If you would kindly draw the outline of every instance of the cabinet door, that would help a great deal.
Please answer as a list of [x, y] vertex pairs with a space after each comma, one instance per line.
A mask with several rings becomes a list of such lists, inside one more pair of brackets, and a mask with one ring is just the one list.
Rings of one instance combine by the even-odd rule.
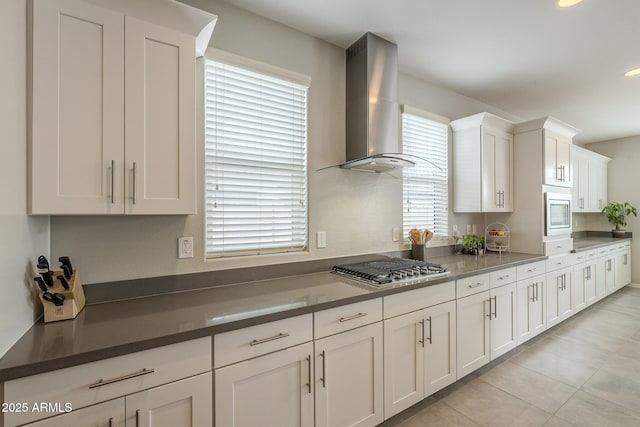
[[512, 167], [513, 149], [513, 136], [503, 132], [493, 130], [482, 125], [482, 211], [487, 212], [504, 212], [513, 210], [513, 196], [512, 191], [513, 171]]
[[586, 307], [586, 288], [589, 275], [589, 263], [582, 263], [574, 267], [572, 284], [571, 289], [571, 297], [572, 309], [574, 312], [578, 312]]
[[517, 289], [516, 293], [517, 301], [517, 317], [518, 345], [523, 343], [546, 329], [546, 322], [544, 298], [545, 297], [544, 276], [538, 276], [533, 278], [517, 282]]
[[604, 267], [605, 271], [605, 289], [607, 294], [612, 293], [615, 289], [615, 265], [616, 259], [615, 255], [611, 255], [606, 258]]
[[587, 267], [587, 275], [585, 280], [585, 284], [584, 288], [586, 305], [588, 306], [592, 304], [597, 301], [596, 272], [597, 267], [595, 262], [590, 262]]
[[517, 345], [517, 339], [516, 318], [517, 314], [516, 291], [516, 284], [514, 283], [490, 290], [490, 297], [491, 301], [490, 305], [491, 332], [490, 338], [491, 344], [491, 358], [492, 360], [512, 349]]
[[212, 405], [213, 400], [212, 391], [212, 375], [210, 372], [126, 396], [126, 424], [138, 427], [209, 427], [213, 424]]
[[589, 199], [588, 212], [599, 213], [607, 203], [607, 162], [599, 159], [592, 159], [590, 163], [589, 186]]
[[571, 315], [571, 284], [572, 268], [566, 268], [548, 273], [546, 277], [546, 293], [545, 297], [547, 320], [547, 327], [550, 327], [562, 321]]
[[457, 324], [457, 378], [459, 379], [472, 372], [490, 361], [490, 341], [489, 304], [489, 291], [485, 291], [474, 295], [458, 299], [456, 308]]
[[590, 175], [590, 162], [588, 156], [579, 151], [574, 151], [573, 162], [572, 161], [574, 178], [572, 193], [572, 205], [574, 212], [583, 212], [590, 211], [591, 202], [590, 199], [590, 186], [591, 182]]
[[606, 287], [606, 281], [607, 269], [609, 262], [608, 258], [603, 257], [598, 259], [596, 263], [595, 277], [596, 299], [597, 301], [605, 296], [607, 292]]
[[195, 43], [194, 37], [126, 16], [125, 60], [126, 64], [125, 95], [125, 151], [126, 164], [125, 179], [127, 214], [194, 214], [196, 209], [195, 198], [196, 176], [195, 143]]
[[386, 419], [422, 400], [424, 396], [423, 380], [425, 339], [423, 335], [425, 330], [423, 311], [421, 310], [392, 318], [384, 321], [384, 414]]
[[452, 301], [424, 309], [424, 343], [425, 347], [424, 360], [424, 398], [455, 382], [457, 378], [456, 372], [456, 301]]
[[240, 427], [267, 426], [314, 426], [313, 408], [314, 394], [312, 378], [313, 366], [313, 343], [307, 343], [215, 370], [215, 417], [217, 426]]
[[73, 409], [71, 412], [24, 425], [30, 427], [125, 427], [125, 398], [119, 398], [81, 409]]
[[122, 198], [123, 187], [124, 135], [124, 16], [79, 0], [65, 0], [59, 1], [35, 0], [33, 6], [32, 92], [31, 96], [32, 122], [30, 145], [30, 183], [29, 212], [35, 214], [87, 214], [124, 213]]
[[619, 252], [615, 254], [615, 263], [614, 265], [615, 277], [614, 286], [616, 290], [630, 283], [630, 277], [631, 279], [630, 270], [630, 250], [624, 250], [626, 251]]
[[544, 146], [543, 150], [544, 160], [544, 184], [568, 187], [572, 187], [571, 150], [571, 139], [567, 138], [546, 129], [544, 131]]
[[374, 324], [352, 330], [315, 341], [315, 359], [316, 427], [375, 426], [383, 421], [383, 364], [382, 321]]

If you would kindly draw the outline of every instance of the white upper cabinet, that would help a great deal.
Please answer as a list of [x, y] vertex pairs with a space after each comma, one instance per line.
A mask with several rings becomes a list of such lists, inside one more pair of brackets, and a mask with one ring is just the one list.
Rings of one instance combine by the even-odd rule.
[[[523, 153], [532, 153], [527, 156], [526, 161], [532, 164], [542, 163], [542, 184], [570, 188], [573, 184], [572, 178], [576, 175], [572, 172], [572, 139], [580, 130], [550, 116], [517, 124], [514, 128], [516, 143], [521, 145], [518, 149]], [[536, 150], [530, 150], [522, 144], [532, 146], [541, 145], [541, 159], [539, 152], [535, 153]], [[537, 173], [529, 173], [529, 180], [537, 179]]]
[[612, 159], [577, 146], [572, 146], [573, 182], [572, 194], [573, 212], [588, 212], [599, 213], [607, 203], [607, 164]]
[[[195, 62], [197, 47], [209, 39], [216, 17], [187, 6], [165, 1], [155, 2], [146, 11], [123, 1], [34, 0], [32, 9], [31, 82], [30, 188], [29, 212], [33, 214], [194, 214], [196, 209], [195, 114]], [[168, 15], [174, 15], [174, 28], [168, 28]]]
[[488, 113], [481, 113], [451, 122], [451, 126], [453, 130], [454, 206], [454, 212], [513, 212], [513, 123]]

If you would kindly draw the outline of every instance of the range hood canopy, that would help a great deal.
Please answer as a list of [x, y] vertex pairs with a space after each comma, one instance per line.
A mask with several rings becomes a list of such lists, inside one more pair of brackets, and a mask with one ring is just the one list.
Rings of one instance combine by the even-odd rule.
[[406, 159], [399, 149], [398, 71], [397, 66], [397, 45], [372, 33], [366, 33], [346, 50], [346, 162], [340, 165], [341, 168], [372, 172], [380, 172], [414, 166], [414, 162]]

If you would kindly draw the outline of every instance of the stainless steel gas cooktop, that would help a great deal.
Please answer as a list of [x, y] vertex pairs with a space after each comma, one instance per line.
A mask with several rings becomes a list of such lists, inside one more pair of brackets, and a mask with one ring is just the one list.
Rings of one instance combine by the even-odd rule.
[[391, 258], [383, 260], [359, 263], [334, 266], [332, 270], [333, 273], [377, 287], [381, 287], [389, 285], [418, 283], [426, 280], [448, 275], [449, 273], [446, 268], [441, 265], [417, 260], [397, 258]]

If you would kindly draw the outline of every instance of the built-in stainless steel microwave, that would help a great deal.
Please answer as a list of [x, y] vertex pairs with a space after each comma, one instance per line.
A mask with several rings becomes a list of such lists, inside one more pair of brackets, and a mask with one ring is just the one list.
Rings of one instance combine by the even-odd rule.
[[571, 234], [572, 230], [571, 199], [571, 194], [545, 192], [545, 236], [557, 236], [566, 235], [568, 238]]

